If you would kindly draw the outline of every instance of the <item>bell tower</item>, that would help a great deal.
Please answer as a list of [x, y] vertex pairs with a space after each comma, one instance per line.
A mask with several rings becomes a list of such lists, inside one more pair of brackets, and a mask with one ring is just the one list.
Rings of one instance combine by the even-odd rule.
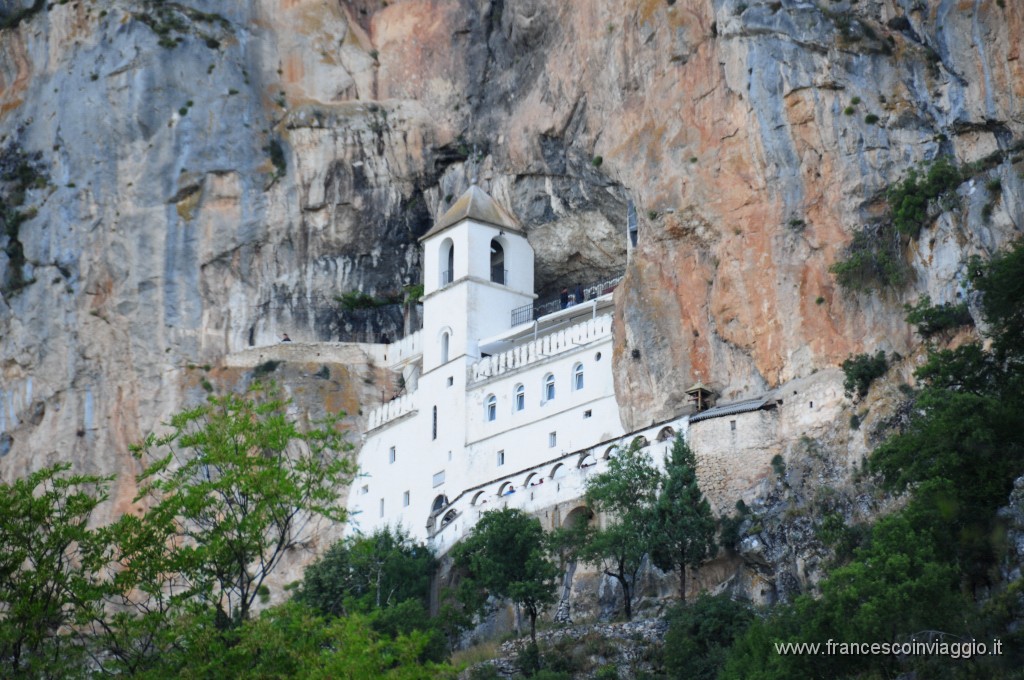
[[470, 362], [479, 358], [479, 341], [509, 329], [512, 309], [533, 303], [534, 253], [523, 232], [512, 217], [474, 183], [421, 239], [424, 262], [424, 289], [423, 374], [461, 357]]

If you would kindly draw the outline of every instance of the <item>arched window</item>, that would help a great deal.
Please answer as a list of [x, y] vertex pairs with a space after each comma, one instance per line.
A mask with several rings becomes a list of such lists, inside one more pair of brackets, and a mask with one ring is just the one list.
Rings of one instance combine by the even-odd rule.
[[555, 380], [553, 374], [547, 374], [544, 379], [544, 401], [552, 401], [555, 397]]
[[431, 513], [438, 512], [442, 509], [449, 504], [447, 497], [443, 495], [436, 496], [431, 505]]
[[492, 239], [490, 246], [490, 271], [491, 281], [500, 284], [506, 284], [506, 272], [504, 262], [504, 251], [498, 239]]
[[441, 340], [441, 363], [443, 364], [449, 362], [449, 334], [446, 330], [442, 335]]
[[439, 287], [443, 287], [451, 283], [454, 279], [454, 245], [451, 239], [445, 239], [440, 246], [440, 251], [439, 268], [440, 274]]
[[514, 411], [523, 411], [525, 408], [525, 388], [521, 383], [515, 387], [514, 394]]
[[582, 363], [578, 363], [574, 366], [572, 380], [573, 390], [582, 390], [584, 385], [584, 371]]
[[666, 426], [660, 430], [656, 438], [658, 442], [662, 442], [666, 441], [675, 437], [675, 430], [670, 426]]
[[495, 395], [492, 394], [487, 397], [485, 404], [486, 421], [496, 421], [496, 405], [497, 401]]

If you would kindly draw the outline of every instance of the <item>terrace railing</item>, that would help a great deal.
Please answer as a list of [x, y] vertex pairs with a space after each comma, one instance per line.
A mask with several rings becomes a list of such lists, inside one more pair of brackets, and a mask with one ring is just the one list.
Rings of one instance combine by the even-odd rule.
[[594, 299], [602, 295], [612, 292], [624, 277], [621, 276], [588, 285], [583, 287], [581, 299], [577, 300], [574, 286], [564, 301], [561, 295], [556, 298], [523, 306], [512, 310], [511, 315], [511, 327], [534, 321], [546, 315], [583, 302]]

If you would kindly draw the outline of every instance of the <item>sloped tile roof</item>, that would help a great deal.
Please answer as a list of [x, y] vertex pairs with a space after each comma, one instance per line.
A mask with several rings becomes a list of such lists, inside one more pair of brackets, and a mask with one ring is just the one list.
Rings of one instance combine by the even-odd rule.
[[496, 226], [503, 229], [521, 234], [522, 230], [516, 225], [515, 220], [484, 191], [475, 185], [471, 185], [467, 191], [450, 207], [427, 233], [420, 237], [420, 242], [435, 235], [462, 221], [468, 219]]

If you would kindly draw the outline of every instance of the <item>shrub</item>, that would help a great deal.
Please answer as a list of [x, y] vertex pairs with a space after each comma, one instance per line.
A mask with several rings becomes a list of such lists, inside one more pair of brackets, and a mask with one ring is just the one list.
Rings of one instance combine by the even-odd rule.
[[916, 326], [919, 333], [925, 337], [930, 337], [947, 330], [973, 324], [973, 319], [968, 310], [966, 303], [960, 303], [955, 305], [947, 303], [935, 306], [931, 304], [930, 296], [924, 295], [915, 306], [903, 305], [907, 313], [906, 322]]
[[780, 477], [783, 477], [785, 474], [786, 468], [784, 460], [781, 454], [776, 454], [771, 460], [771, 465], [776, 474]]
[[878, 123], [879, 119], [878, 115], [873, 114], [869, 114], [865, 116], [865, 123], [871, 125]]
[[1001, 193], [1002, 188], [1001, 184], [1001, 180], [998, 178], [994, 178], [986, 182], [985, 186], [988, 191], [993, 194], [997, 194]]
[[273, 360], [268, 360], [256, 366], [253, 371], [255, 377], [257, 378], [268, 375], [276, 370], [277, 368], [282, 362]]
[[848, 116], [852, 116], [855, 112], [855, 108], [852, 106], [847, 106], [844, 110], [844, 114]]
[[275, 138], [270, 140], [268, 144], [264, 147], [264, 151], [268, 154], [272, 163], [276, 170], [275, 177], [282, 177], [286, 174], [287, 168], [287, 164], [283, 147], [278, 139]]
[[860, 97], [858, 96], [854, 96], [851, 100], [851, 104], [854, 105], [858, 105], [861, 101]]
[[850, 417], [849, 424], [851, 430], [859, 430], [861, 423], [860, 417], [856, 414], [852, 414]]
[[820, 305], [824, 304], [827, 300], [822, 296], [818, 296], [815, 301], [815, 304]]
[[886, 224], [866, 228], [854, 234], [853, 240], [847, 248], [844, 259], [835, 262], [830, 268], [840, 286], [848, 290], [857, 291], [864, 291], [872, 287], [900, 287], [906, 282], [909, 270], [903, 258], [898, 235]]
[[849, 358], [842, 363], [841, 367], [845, 375], [844, 388], [847, 396], [855, 395], [862, 398], [867, 394], [871, 384], [875, 379], [884, 375], [888, 368], [888, 361], [884, 351], [880, 350], [874, 355], [862, 354]]
[[718, 541], [721, 546], [731, 553], [736, 552], [736, 546], [739, 542], [741, 538], [741, 533], [740, 529], [744, 519], [745, 512], [741, 510], [741, 513], [736, 515], [719, 517], [719, 536]]
[[958, 186], [962, 178], [960, 171], [946, 157], [939, 157], [922, 175], [916, 170], [910, 170], [906, 179], [889, 189], [887, 197], [892, 214], [893, 225], [899, 233], [916, 238], [928, 217], [928, 202], [944, 194], [953, 190]]
[[540, 662], [541, 658], [539, 649], [536, 643], [532, 642], [522, 649], [516, 656], [516, 666], [522, 674], [528, 677], [534, 676], [540, 669]]
[[603, 157], [599, 155], [593, 157], [592, 161], [592, 165], [595, 167], [600, 167], [603, 163]]
[[703, 593], [696, 601], [689, 605], [678, 605], [667, 613], [669, 627], [666, 634], [663, 657], [666, 675], [671, 678], [683, 678], [697, 680], [710, 680], [716, 677], [724, 665], [728, 650], [735, 639], [743, 633], [754, 619], [754, 613], [747, 604], [733, 600], [727, 595], [711, 596]]

